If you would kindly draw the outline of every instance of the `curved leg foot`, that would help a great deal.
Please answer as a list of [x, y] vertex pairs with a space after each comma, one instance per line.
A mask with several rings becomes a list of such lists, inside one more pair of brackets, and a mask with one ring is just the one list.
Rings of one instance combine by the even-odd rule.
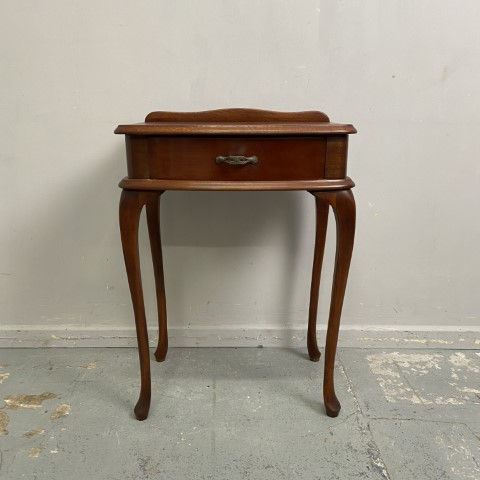
[[151, 395], [143, 395], [143, 392], [141, 392], [140, 396], [134, 408], [134, 413], [137, 420], [141, 421], [145, 420], [148, 416], [149, 411], [150, 407]]
[[324, 379], [323, 391], [325, 408], [328, 416], [336, 417], [340, 410], [340, 404], [335, 394], [334, 381], [334, 366], [338, 337], [341, 314], [354, 242], [355, 224], [355, 201], [351, 190], [342, 190], [334, 192], [316, 192], [315, 197], [324, 199], [329, 202], [333, 209], [335, 215], [337, 232], [336, 253], [333, 283], [326, 341]]
[[329, 204], [321, 198], [316, 197], [316, 234], [314, 252], [310, 297], [307, 340], [307, 347], [310, 360], [314, 362], [318, 362], [321, 354], [318, 348], [316, 334], [317, 314], [319, 290], [321, 274], [325, 245], [328, 217]]
[[333, 418], [338, 416], [338, 415], [340, 411], [341, 407], [340, 403], [337, 398], [334, 391], [333, 390], [332, 395], [329, 399], [324, 394], [324, 402], [326, 413], [328, 416]]
[[157, 346], [157, 348], [154, 353], [155, 358], [157, 362], [161, 362], [165, 361], [168, 349], [168, 345], [162, 345], [159, 337], [159, 342]]
[[156, 291], [159, 332], [159, 336], [157, 348], [154, 355], [158, 362], [164, 361], [166, 357], [168, 348], [167, 313], [163, 269], [163, 264], [160, 227], [160, 197], [163, 191], [149, 193], [146, 205], [147, 221], [154, 272]]
[[320, 360], [321, 354], [316, 343], [314, 344], [309, 344], [307, 339], [307, 347], [310, 361], [314, 362], [318, 362]]
[[138, 229], [140, 214], [144, 204], [144, 198], [140, 192], [123, 190], [120, 202], [120, 228], [123, 251], [134, 313], [137, 335], [141, 377], [141, 386], [140, 397], [134, 410], [137, 419], [142, 420], [147, 418], [150, 405], [151, 393], [151, 386], [149, 352], [148, 334], [146, 321], [141, 276], [138, 243]]

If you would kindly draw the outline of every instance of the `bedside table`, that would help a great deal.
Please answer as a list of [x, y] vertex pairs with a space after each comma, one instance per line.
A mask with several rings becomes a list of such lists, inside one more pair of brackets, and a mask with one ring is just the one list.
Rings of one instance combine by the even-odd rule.
[[140, 396], [134, 410], [137, 420], [147, 419], [151, 398], [151, 387], [149, 345], [141, 278], [138, 242], [138, 228], [141, 211], [145, 206], [155, 276], [159, 329], [159, 338], [155, 356], [157, 362], [165, 359], [168, 347], [167, 321], [160, 230], [160, 196], [167, 190], [275, 191], [282, 190], [306, 190], [316, 198], [316, 234], [312, 274], [307, 339], [309, 357], [313, 362], [320, 359], [316, 335], [317, 307], [329, 207], [333, 209], [336, 221], [337, 239], [334, 275], [326, 339], [323, 392], [326, 414], [332, 417], [337, 416], [341, 408], [334, 389], [334, 365], [341, 314], [354, 240], [355, 224], [355, 201], [351, 190], [355, 183], [346, 175], [348, 136], [357, 132], [353, 126], [329, 122], [328, 116], [321, 112], [278, 112], [248, 109], [225, 109], [201, 112], [153, 112], [148, 114], [144, 123], [117, 126], [115, 133], [125, 135], [128, 176], [121, 181], [120, 230], [126, 268], [133, 306], [139, 350], [141, 378]]

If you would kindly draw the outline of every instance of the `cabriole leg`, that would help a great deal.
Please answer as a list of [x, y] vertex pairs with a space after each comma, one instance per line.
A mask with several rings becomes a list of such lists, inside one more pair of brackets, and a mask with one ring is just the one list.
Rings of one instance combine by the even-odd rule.
[[320, 352], [317, 343], [317, 331], [316, 327], [317, 323], [317, 313], [320, 281], [325, 245], [328, 217], [329, 203], [317, 196], [315, 199], [316, 203], [316, 233], [312, 273], [310, 297], [308, 324], [307, 345], [309, 357], [311, 361], [317, 362], [320, 358]]
[[147, 329], [141, 275], [138, 242], [138, 231], [140, 214], [144, 204], [144, 195], [140, 192], [135, 191], [123, 190], [121, 196], [119, 214], [121, 238], [125, 263], [134, 312], [137, 336], [141, 376], [141, 387], [139, 399], [134, 409], [135, 416], [139, 421], [147, 418], [150, 406], [151, 396], [151, 385], [149, 351], [148, 333]]
[[327, 331], [325, 355], [324, 381], [323, 387], [324, 401], [327, 415], [331, 417], [337, 417], [341, 407], [335, 393], [334, 382], [334, 367], [340, 321], [354, 241], [356, 212], [354, 196], [351, 190], [341, 190], [332, 192], [314, 192], [315, 196], [328, 202], [332, 207], [335, 215], [337, 235], [335, 264], [330, 309]]
[[146, 206], [147, 220], [151, 250], [155, 280], [157, 304], [159, 335], [157, 348], [155, 352], [155, 357], [157, 361], [161, 362], [165, 360], [168, 348], [167, 316], [162, 253], [160, 226], [160, 199], [163, 191], [149, 193]]

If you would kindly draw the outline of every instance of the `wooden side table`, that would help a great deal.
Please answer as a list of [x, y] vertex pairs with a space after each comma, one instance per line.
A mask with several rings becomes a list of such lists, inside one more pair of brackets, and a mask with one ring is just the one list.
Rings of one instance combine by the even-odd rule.
[[327, 115], [320, 112], [295, 112], [287, 113], [247, 109], [226, 109], [193, 113], [153, 112], [147, 115], [144, 123], [117, 126], [115, 134], [125, 134], [128, 176], [121, 181], [120, 229], [127, 275], [133, 304], [140, 360], [141, 382], [140, 396], [134, 410], [137, 420], [147, 419], [151, 398], [151, 385], [148, 337], [141, 278], [138, 243], [138, 228], [141, 211], [145, 205], [155, 278], [159, 328], [159, 338], [155, 356], [157, 362], [165, 359], [168, 347], [167, 320], [160, 233], [159, 204], [161, 194], [168, 190], [224, 190], [239, 191], [262, 190], [306, 190], [316, 198], [316, 235], [311, 285], [307, 341], [309, 356], [313, 362], [320, 359], [316, 336], [317, 305], [327, 226], [328, 208], [332, 207], [336, 218], [337, 240], [334, 274], [326, 339], [323, 393], [327, 416], [336, 417], [341, 407], [334, 390], [334, 365], [341, 313], [354, 241], [355, 223], [355, 202], [351, 189], [355, 183], [346, 175], [348, 135], [357, 132], [353, 126], [331, 123]]

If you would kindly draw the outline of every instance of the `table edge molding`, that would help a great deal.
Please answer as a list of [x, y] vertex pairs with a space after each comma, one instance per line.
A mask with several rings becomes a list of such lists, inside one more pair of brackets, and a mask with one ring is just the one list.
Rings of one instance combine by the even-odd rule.
[[149, 191], [177, 190], [208, 191], [286, 191], [299, 190], [316, 191], [347, 190], [353, 188], [356, 184], [348, 177], [341, 179], [298, 180], [294, 181], [226, 181], [172, 180], [150, 179], [132, 179], [125, 177], [119, 182], [119, 187], [126, 190]]
[[271, 123], [255, 122], [234, 123], [222, 122], [199, 123], [189, 122], [156, 123], [155, 122], [124, 125], [118, 125], [114, 132], [116, 134], [151, 136], [184, 136], [193, 136], [197, 135], [208, 136], [222, 135], [247, 136], [279, 135], [294, 136], [317, 135], [348, 134], [354, 134], [358, 132], [353, 125], [324, 122]]

